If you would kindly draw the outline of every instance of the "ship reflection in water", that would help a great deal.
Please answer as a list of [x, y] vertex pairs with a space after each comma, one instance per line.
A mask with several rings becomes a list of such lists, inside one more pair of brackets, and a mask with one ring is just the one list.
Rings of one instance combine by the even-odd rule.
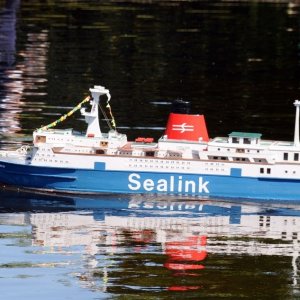
[[[214, 296], [222, 295], [233, 296], [250, 295], [263, 299], [264, 289], [273, 284], [278, 286], [272, 288], [274, 295], [283, 295], [287, 299], [299, 296], [300, 204], [260, 203], [250, 203], [223, 201], [176, 199], [159, 199], [134, 196], [101, 196], [96, 199], [89, 198], [36, 195], [11, 191], [2, 191], [0, 196], [0, 232], [2, 239], [0, 246], [0, 253], [10, 253], [0, 259], [0, 277], [9, 281], [9, 275], [5, 275], [8, 269], [14, 269], [14, 284], [29, 276], [29, 270], [36, 267], [60, 270], [65, 267], [67, 272], [58, 275], [57, 281], [71, 291], [74, 285], [79, 289], [99, 293], [103, 296], [138, 293], [161, 296], [173, 293], [190, 293]], [[23, 256], [13, 255], [12, 248], [19, 248], [16, 252], [24, 251]], [[32, 261], [27, 271], [23, 264]], [[257, 287], [253, 290], [254, 285], [261, 285], [261, 290]]]

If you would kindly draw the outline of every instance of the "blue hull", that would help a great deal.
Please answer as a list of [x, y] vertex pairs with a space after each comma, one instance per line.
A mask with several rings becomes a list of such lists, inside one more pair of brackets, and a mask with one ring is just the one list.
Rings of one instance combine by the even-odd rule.
[[1, 162], [0, 175], [0, 181], [4, 184], [27, 188], [49, 190], [54, 190], [60, 192], [87, 193], [142, 193], [165, 194], [214, 197], [247, 198], [253, 199], [296, 200], [300, 200], [300, 180], [242, 177], [238, 174], [229, 176], [205, 175], [197, 174], [177, 174], [165, 172], [164, 173], [144, 172], [116, 171], [108, 171], [98, 167], [93, 170], [85, 169], [54, 168], [50, 167], [41, 167], [26, 165], [21, 165]]

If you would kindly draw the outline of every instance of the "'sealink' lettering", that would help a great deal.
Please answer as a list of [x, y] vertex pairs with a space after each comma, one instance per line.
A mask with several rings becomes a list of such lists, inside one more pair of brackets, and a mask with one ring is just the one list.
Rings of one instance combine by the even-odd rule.
[[191, 194], [200, 193], [209, 193], [208, 184], [209, 186], [209, 181], [205, 181], [202, 177], [198, 177], [198, 180], [185, 179], [182, 175], [177, 176], [173, 175], [166, 178], [162, 178], [155, 180], [150, 178], [142, 179], [140, 174], [133, 173], [128, 176], [128, 188], [133, 191], [145, 191], [149, 192], [153, 191], [162, 192], [168, 192], [173, 193], [171, 192], [184, 193], [193, 193]]

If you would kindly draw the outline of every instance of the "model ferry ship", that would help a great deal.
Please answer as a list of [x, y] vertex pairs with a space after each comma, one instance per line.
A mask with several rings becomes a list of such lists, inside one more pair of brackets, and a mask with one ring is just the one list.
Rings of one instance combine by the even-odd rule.
[[[261, 133], [232, 132], [226, 137], [209, 138], [203, 115], [192, 115], [180, 110], [170, 113], [164, 135], [155, 143], [152, 138], [139, 138], [129, 142], [126, 135], [118, 132], [112, 126], [108, 133], [102, 133], [99, 122], [99, 105], [107, 120], [106, 112], [101, 108], [102, 96], [107, 96], [107, 105], [111, 113], [109, 104], [110, 96], [109, 91], [100, 85], [90, 89], [91, 95], [70, 112], [55, 122], [33, 132], [33, 144], [14, 151], [0, 150], [0, 180], [2, 184], [47, 191], [81, 193], [145, 193], [216, 197], [232, 197], [257, 199], [300, 200], [300, 172], [299, 111], [300, 101], [295, 101], [296, 112], [294, 141], [290, 142], [265, 140], [261, 139]], [[55, 125], [80, 108], [87, 124], [87, 131], [83, 134], [76, 134], [70, 129], [52, 129]], [[89, 102], [91, 109], [81, 108], [83, 102]]]

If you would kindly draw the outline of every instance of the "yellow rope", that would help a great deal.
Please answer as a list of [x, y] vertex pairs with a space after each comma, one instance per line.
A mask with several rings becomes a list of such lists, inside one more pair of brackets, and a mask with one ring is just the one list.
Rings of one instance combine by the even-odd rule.
[[111, 118], [111, 123], [113, 128], [116, 129], [116, 123], [114, 117], [112, 113], [111, 107], [108, 101], [106, 107], [107, 108], [108, 108]]
[[42, 130], [46, 130], [50, 128], [55, 127], [58, 123], [62, 122], [67, 119], [66, 118], [71, 116], [72, 115], [78, 110], [82, 107], [82, 105], [90, 100], [90, 96], [87, 96], [84, 100], [77, 105], [70, 111], [55, 121], [47, 125], [40, 128]]

